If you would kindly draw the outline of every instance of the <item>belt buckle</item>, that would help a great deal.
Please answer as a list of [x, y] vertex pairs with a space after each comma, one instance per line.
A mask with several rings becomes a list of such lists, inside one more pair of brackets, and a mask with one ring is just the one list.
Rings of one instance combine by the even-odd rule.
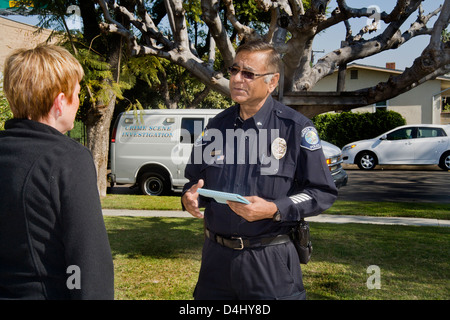
[[244, 249], [244, 245], [242, 237], [231, 237], [231, 239], [235, 240], [239, 240], [240, 242], [240, 247], [236, 248], [232, 248], [235, 250], [242, 250]]

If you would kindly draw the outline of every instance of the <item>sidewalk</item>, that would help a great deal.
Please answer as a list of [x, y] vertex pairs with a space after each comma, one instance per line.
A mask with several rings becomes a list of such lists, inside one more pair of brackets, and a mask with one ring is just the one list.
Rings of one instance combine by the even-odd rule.
[[[429, 226], [433, 226], [450, 227], [450, 220], [429, 219], [419, 218], [388, 217], [357, 216], [322, 214], [318, 216], [306, 218], [307, 221], [312, 222], [337, 223], [339, 224], [348, 223], [376, 224], [391, 225]], [[127, 216], [150, 217], [176, 217], [193, 218], [188, 212], [180, 211], [161, 211], [139, 210], [131, 210], [103, 209], [103, 215], [108, 216]]]

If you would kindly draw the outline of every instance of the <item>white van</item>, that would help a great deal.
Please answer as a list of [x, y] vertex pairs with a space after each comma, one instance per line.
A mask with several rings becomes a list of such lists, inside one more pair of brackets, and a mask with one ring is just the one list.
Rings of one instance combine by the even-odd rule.
[[130, 111], [120, 114], [113, 128], [110, 149], [111, 172], [108, 176], [108, 180], [111, 186], [115, 184], [137, 184], [144, 195], [162, 195], [172, 191], [181, 190], [187, 181], [184, 177], [184, 170], [192, 149], [193, 143], [210, 119], [223, 110], [219, 109], [153, 109], [136, 112]]
[[[107, 175], [111, 188], [116, 184], [131, 184], [139, 186], [144, 195], [162, 195], [167, 194], [171, 191], [181, 191], [187, 180], [184, 176], [184, 170], [190, 156], [193, 143], [202, 132], [208, 121], [223, 110], [219, 109], [153, 109], [136, 112], [130, 111], [119, 114], [112, 131], [110, 150], [111, 172]], [[347, 181], [347, 175], [340, 165], [341, 161], [340, 149], [335, 146], [327, 144], [323, 149], [337, 186], [345, 185]]]

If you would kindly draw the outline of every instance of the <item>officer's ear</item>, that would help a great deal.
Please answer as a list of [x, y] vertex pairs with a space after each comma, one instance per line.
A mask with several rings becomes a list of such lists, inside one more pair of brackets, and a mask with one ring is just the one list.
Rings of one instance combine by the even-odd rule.
[[278, 85], [279, 77], [280, 79], [280, 75], [279, 73], [275, 73], [271, 75], [267, 75], [265, 79], [264, 80], [269, 86], [269, 92], [271, 93], [275, 90]]

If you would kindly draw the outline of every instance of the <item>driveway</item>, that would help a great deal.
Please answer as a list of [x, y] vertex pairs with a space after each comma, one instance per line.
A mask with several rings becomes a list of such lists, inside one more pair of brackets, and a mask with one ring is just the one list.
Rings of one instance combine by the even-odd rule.
[[443, 203], [450, 203], [450, 172], [441, 170], [436, 166], [379, 166], [374, 170], [368, 171], [360, 170], [355, 166], [346, 166], [345, 169], [348, 174], [348, 182], [347, 186], [340, 188], [339, 193], [338, 200], [357, 201], [379, 201], [402, 202]]

